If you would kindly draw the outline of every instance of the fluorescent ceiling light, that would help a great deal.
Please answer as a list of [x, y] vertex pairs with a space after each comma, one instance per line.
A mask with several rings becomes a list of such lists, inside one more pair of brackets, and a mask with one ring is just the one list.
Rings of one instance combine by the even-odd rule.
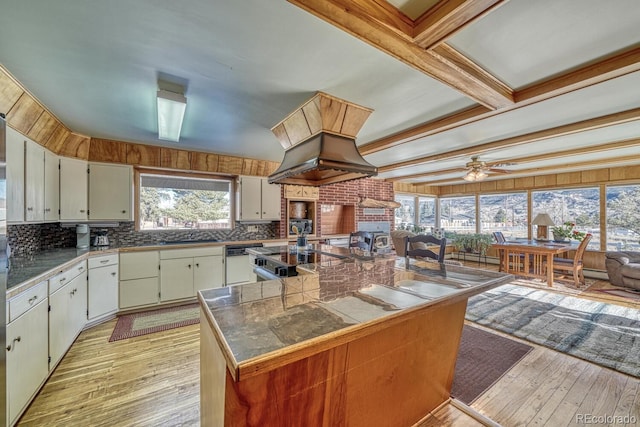
[[186, 107], [187, 99], [182, 94], [165, 90], [157, 90], [158, 133], [159, 139], [177, 142], [179, 141], [182, 124]]

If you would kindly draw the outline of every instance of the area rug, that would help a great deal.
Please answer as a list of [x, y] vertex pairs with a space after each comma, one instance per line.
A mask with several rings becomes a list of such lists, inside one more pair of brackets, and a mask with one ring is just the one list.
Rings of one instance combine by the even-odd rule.
[[471, 403], [494, 384], [519, 361], [534, 348], [532, 346], [474, 327], [465, 325], [463, 331], [455, 369], [455, 374], [451, 394], [455, 398], [467, 404]]
[[166, 330], [199, 323], [199, 304], [192, 304], [155, 310], [124, 315], [119, 317], [116, 325], [109, 340], [111, 342], [153, 333]]
[[471, 321], [574, 356], [640, 378], [640, 310], [632, 308], [583, 299], [546, 291], [508, 284], [470, 298], [467, 309], [466, 318]]

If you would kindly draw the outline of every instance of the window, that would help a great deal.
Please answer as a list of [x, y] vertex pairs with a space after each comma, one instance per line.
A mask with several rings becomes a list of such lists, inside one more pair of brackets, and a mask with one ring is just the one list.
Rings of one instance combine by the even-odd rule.
[[638, 209], [640, 205], [640, 185], [630, 185], [628, 186], [608, 186], [606, 190], [606, 198], [607, 202], [606, 207], [607, 222], [606, 227], [606, 236], [607, 250], [619, 250], [636, 251], [640, 250], [640, 210]]
[[416, 221], [415, 214], [415, 196], [409, 195], [403, 195], [395, 194], [395, 201], [401, 204], [400, 208], [395, 209], [395, 229], [404, 229], [408, 227], [412, 228]]
[[539, 213], [548, 213], [557, 226], [568, 221], [575, 222], [577, 230], [584, 232], [590, 233], [594, 236], [589, 244], [588, 248], [594, 250], [598, 250], [600, 246], [600, 197], [598, 188], [584, 188], [580, 189], [553, 190], [532, 192], [532, 219]]
[[418, 197], [418, 223], [424, 230], [429, 231], [436, 227], [436, 197]]
[[466, 197], [460, 197], [442, 198], [440, 201], [440, 222], [441, 226], [446, 232], [467, 233], [476, 233], [476, 211], [475, 196], [468, 196]]
[[480, 229], [482, 233], [492, 233], [496, 231], [501, 231], [507, 239], [518, 238], [527, 238], [528, 234], [527, 217], [527, 193], [513, 193], [511, 194], [506, 194], [484, 195], [480, 196]]
[[171, 176], [142, 173], [140, 177], [139, 188], [140, 194], [139, 217], [139, 226], [141, 230], [194, 229], [231, 229], [231, 180]]

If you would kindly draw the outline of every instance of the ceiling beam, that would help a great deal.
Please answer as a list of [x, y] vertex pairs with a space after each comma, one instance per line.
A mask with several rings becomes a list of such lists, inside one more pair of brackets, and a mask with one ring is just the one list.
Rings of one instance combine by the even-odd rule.
[[415, 27], [413, 33], [414, 39], [417, 44], [424, 49], [430, 49], [441, 43], [454, 34], [462, 29], [467, 25], [504, 3], [506, 2], [502, 0], [442, 0], [426, 12], [415, 21]]
[[[511, 174], [504, 174], [500, 173], [488, 174], [489, 178], [504, 177], [501, 179], [509, 179], [518, 178], [524, 176], [532, 176], [556, 173], [556, 174], [577, 171], [582, 171], [586, 169], [596, 169], [609, 168], [615, 165], [628, 163], [637, 162], [637, 155], [626, 155], [608, 159], [604, 165], [602, 159], [598, 159], [579, 162], [573, 162], [566, 165], [561, 169], [557, 166], [548, 166], [519, 170]], [[447, 179], [432, 181], [416, 182], [410, 184], [417, 185], [433, 185], [458, 184], [460, 180], [466, 183], [461, 176], [459, 179]], [[474, 182], [485, 182], [485, 180]]]
[[[346, 0], [287, 0], [291, 3], [304, 9], [331, 24], [351, 34], [361, 40], [401, 61], [406, 64], [451, 87], [490, 109], [504, 108], [513, 104], [513, 94], [510, 88], [505, 94], [506, 85], [502, 84], [496, 84], [497, 79], [487, 79], [487, 72], [477, 73], [479, 66], [462, 68], [453, 61], [433, 52], [424, 49], [395, 30], [390, 29], [388, 21], [381, 23], [379, 14], [374, 18], [363, 8], [363, 4], [378, 3], [373, 0], [359, 0], [355, 3], [360, 6], [355, 8], [353, 2]], [[472, 63], [467, 59], [467, 63]]]
[[364, 155], [373, 153], [398, 146], [419, 139], [433, 135], [520, 108], [593, 85], [634, 72], [640, 71], [640, 47], [634, 47], [596, 62], [519, 90], [515, 94], [516, 104], [499, 110], [490, 110], [481, 106], [478, 106], [446, 116], [360, 146], [359, 151]]
[[601, 128], [625, 123], [633, 121], [640, 120], [640, 108], [634, 109], [564, 125], [531, 133], [505, 139], [463, 148], [451, 151], [409, 160], [390, 165], [382, 166], [378, 168], [379, 173], [389, 172], [397, 169], [435, 161], [449, 159], [461, 156], [468, 156], [485, 153], [485, 152], [506, 147], [511, 147], [556, 137], [569, 135]]
[[[557, 151], [541, 154], [509, 159], [510, 163], [518, 164], [529, 163], [537, 161], [553, 159], [572, 156], [580, 154], [587, 154], [610, 151], [620, 149], [634, 147], [640, 147], [640, 138], [632, 138], [608, 143], [566, 150]], [[463, 172], [467, 169], [462, 167], [437, 170], [431, 170], [428, 172], [386, 178], [387, 181], [395, 181], [441, 175], [459, 172]], [[504, 161], [497, 161], [493, 162], [485, 162], [488, 168], [498, 167], [504, 163]], [[556, 169], [561, 171], [564, 166], [556, 166]], [[607, 163], [606, 159], [600, 159], [601, 163]], [[521, 173], [517, 169], [514, 173]], [[572, 165], [568, 164], [565, 167]]]

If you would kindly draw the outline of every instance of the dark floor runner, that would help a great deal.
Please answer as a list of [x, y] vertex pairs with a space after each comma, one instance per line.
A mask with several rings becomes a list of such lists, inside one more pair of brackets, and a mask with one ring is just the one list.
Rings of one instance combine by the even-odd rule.
[[467, 404], [472, 402], [499, 379], [534, 347], [473, 327], [465, 325], [463, 331], [455, 372], [451, 395], [457, 399]]

